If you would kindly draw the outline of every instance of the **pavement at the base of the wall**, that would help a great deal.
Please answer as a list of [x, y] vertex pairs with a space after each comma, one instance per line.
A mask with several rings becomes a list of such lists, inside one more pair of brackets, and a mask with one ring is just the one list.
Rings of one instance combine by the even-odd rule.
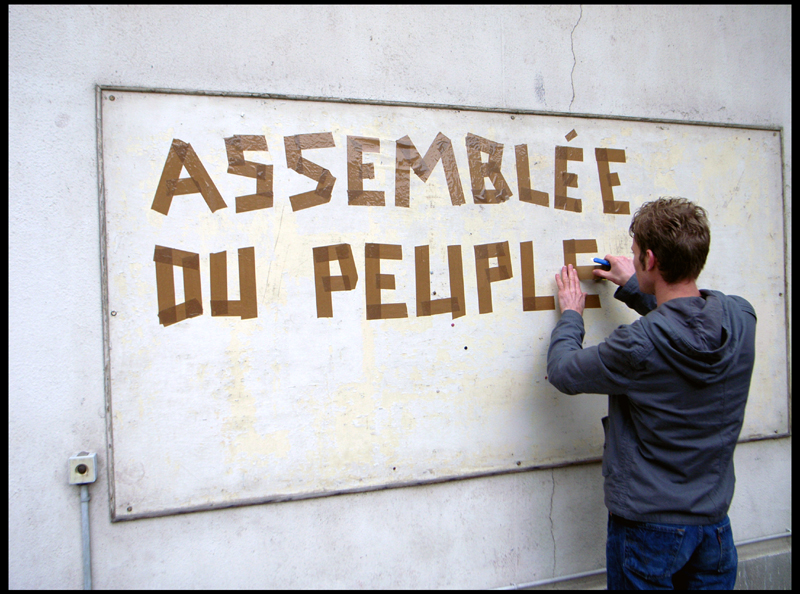
[[739, 555], [739, 563], [737, 575], [737, 581], [734, 589], [741, 590], [792, 590], [792, 555], [791, 536], [737, 547]]
[[[753, 542], [745, 542], [737, 545], [739, 560], [735, 590], [792, 590], [792, 544], [791, 533], [786, 536]], [[602, 590], [606, 588], [606, 576], [604, 571], [571, 578], [551, 580], [526, 585], [520, 585], [520, 589], [543, 590]]]

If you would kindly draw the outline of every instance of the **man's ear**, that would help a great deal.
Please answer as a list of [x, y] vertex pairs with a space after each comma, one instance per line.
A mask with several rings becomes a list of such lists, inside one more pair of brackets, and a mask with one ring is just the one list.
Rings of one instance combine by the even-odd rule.
[[647, 249], [645, 256], [645, 270], [649, 271], [657, 269], [657, 259], [652, 250]]

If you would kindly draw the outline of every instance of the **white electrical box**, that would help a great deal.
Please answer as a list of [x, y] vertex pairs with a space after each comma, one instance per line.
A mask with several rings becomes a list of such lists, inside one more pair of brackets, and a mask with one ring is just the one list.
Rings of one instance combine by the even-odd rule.
[[69, 458], [68, 471], [69, 469], [69, 484], [87, 484], [95, 482], [97, 477], [97, 453], [80, 452], [80, 453]]

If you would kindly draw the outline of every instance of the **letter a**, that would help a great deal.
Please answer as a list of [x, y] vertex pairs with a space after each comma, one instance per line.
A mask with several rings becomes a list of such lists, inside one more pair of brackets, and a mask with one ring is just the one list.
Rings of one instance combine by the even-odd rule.
[[[173, 139], [156, 192], [151, 208], [167, 216], [173, 199], [175, 195], [201, 193], [212, 213], [227, 206], [191, 145], [178, 139]], [[189, 174], [189, 178], [178, 178], [184, 166]]]

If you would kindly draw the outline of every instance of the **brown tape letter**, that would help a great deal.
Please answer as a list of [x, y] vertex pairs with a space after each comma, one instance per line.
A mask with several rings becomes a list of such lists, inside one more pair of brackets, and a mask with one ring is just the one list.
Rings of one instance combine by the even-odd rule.
[[567, 187], [578, 188], [578, 178], [577, 174], [567, 172], [568, 161], [583, 161], [583, 148], [556, 146], [555, 151], [554, 184], [554, 208], [559, 209], [576, 212], [582, 212], [582, 203], [581, 199], [571, 198], [567, 196]]
[[273, 165], [269, 165], [245, 160], [243, 151], [268, 151], [267, 143], [264, 136], [252, 135], [235, 135], [225, 139], [228, 162], [228, 173], [256, 179], [256, 193], [254, 194], [236, 197], [236, 212], [238, 213], [273, 207]]
[[385, 206], [385, 196], [383, 191], [363, 191], [363, 179], [374, 179], [374, 163], [363, 163], [363, 152], [380, 152], [380, 140], [376, 138], [357, 137], [347, 136], [348, 205]]
[[366, 318], [370, 320], [379, 319], [402, 318], [408, 317], [406, 303], [382, 304], [380, 290], [395, 290], [395, 275], [381, 274], [380, 269], [380, 260], [385, 259], [402, 260], [402, 246], [397, 245], [366, 243], [365, 248], [365, 280], [366, 302]]
[[[333, 317], [331, 292], [336, 291], [349, 291], [355, 289], [358, 279], [355, 263], [350, 244], [344, 244], [317, 247], [313, 248], [317, 317]], [[337, 260], [341, 271], [341, 276], [331, 276], [330, 265], [331, 260]]]
[[545, 192], [534, 190], [531, 184], [528, 151], [527, 144], [515, 145], [516, 167], [520, 201], [547, 207], [549, 206], [549, 194]]
[[[191, 145], [178, 139], [173, 139], [162, 173], [151, 208], [167, 216], [174, 196], [197, 193], [201, 194], [212, 213], [227, 206]], [[179, 178], [183, 167], [191, 177], [185, 178]]]
[[227, 252], [210, 253], [210, 266], [211, 316], [238, 316], [242, 319], [257, 318], [257, 304], [256, 281], [254, 247], [247, 247], [238, 249], [240, 300], [228, 300], [227, 285]]
[[[513, 274], [511, 266], [509, 243], [505, 241], [500, 243], [494, 243], [474, 246], [476, 263], [476, 273], [480, 315], [493, 312], [491, 283], [512, 278]], [[489, 267], [489, 259], [497, 257], [498, 267]]]
[[461, 248], [460, 244], [448, 246], [448, 261], [451, 297], [431, 299], [430, 266], [429, 246], [415, 246], [416, 299], [417, 303], [417, 316], [429, 316], [451, 312], [453, 319], [466, 315], [465, 298]]
[[630, 215], [630, 209], [629, 202], [625, 201], [614, 201], [613, 186], [620, 186], [620, 181], [617, 173], [610, 173], [608, 162], [623, 163], [627, 162], [624, 149], [600, 148], [596, 148], [595, 151], [603, 205], [603, 212], [611, 214]]
[[306, 159], [302, 155], [303, 150], [334, 147], [335, 143], [331, 132], [303, 134], [284, 137], [287, 165], [291, 169], [318, 182], [316, 190], [306, 192], [290, 196], [293, 212], [327, 203], [331, 200], [332, 191], [336, 180], [330, 171]]
[[[153, 259], [155, 263], [159, 322], [165, 327], [189, 318], [203, 314], [199, 264], [199, 254], [156, 245]], [[176, 304], [173, 267], [181, 267], [183, 271], [183, 277], [185, 301], [180, 304]]]
[[523, 311], [530, 311], [555, 310], [555, 296], [536, 297], [535, 286], [534, 261], [533, 241], [520, 242], [521, 270], [523, 301]]
[[[501, 172], [503, 149], [503, 144], [497, 143], [468, 132], [466, 139], [466, 145], [470, 170], [470, 176], [474, 203], [495, 204], [505, 202], [513, 195]], [[487, 190], [485, 186], [485, 180], [488, 176], [495, 190]], [[486, 163], [482, 162], [481, 153], [488, 153], [488, 159]]]
[[396, 141], [395, 194], [395, 206], [410, 207], [410, 170], [413, 169], [416, 175], [425, 183], [428, 179], [437, 163], [442, 160], [447, 185], [452, 205], [465, 205], [465, 199], [452, 144], [449, 138], [439, 132], [423, 158], [407, 135]]
[[[597, 253], [597, 244], [595, 239], [571, 240], [563, 240], [564, 266], [571, 264], [576, 270], [580, 280], [594, 280], [595, 278], [592, 271], [596, 266], [577, 266], [576, 253]], [[585, 308], [601, 308], [599, 295], [595, 294], [587, 294], [585, 301]]]

